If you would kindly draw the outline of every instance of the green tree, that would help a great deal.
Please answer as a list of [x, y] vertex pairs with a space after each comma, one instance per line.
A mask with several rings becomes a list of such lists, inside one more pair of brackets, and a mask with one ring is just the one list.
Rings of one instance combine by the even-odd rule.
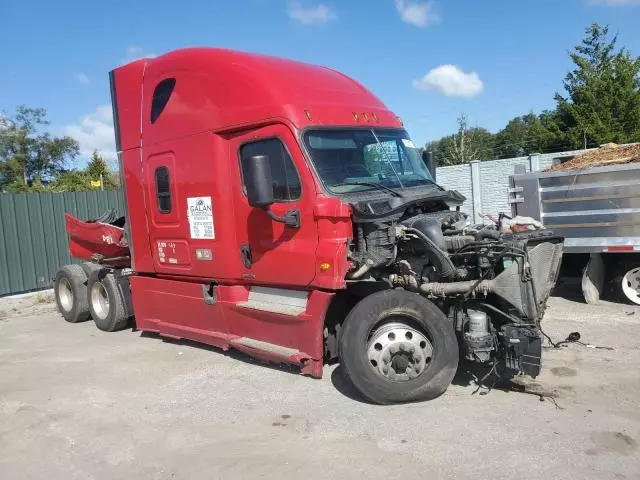
[[69, 171], [63, 172], [57, 175], [54, 181], [49, 184], [49, 190], [56, 193], [63, 192], [74, 192], [87, 191], [92, 189], [89, 176], [83, 171], [71, 170]]
[[88, 164], [83, 170], [70, 170], [59, 173], [49, 185], [49, 190], [53, 192], [75, 192], [92, 190], [100, 188], [92, 185], [92, 181], [98, 181], [102, 179], [104, 189], [114, 189], [119, 187], [118, 175], [110, 171], [106, 162], [98, 152], [94, 151]]
[[106, 176], [109, 172], [109, 170], [106, 162], [100, 154], [95, 149], [85, 170], [85, 171], [92, 179], [97, 180], [102, 176]]
[[67, 165], [79, 152], [78, 142], [69, 137], [53, 137], [48, 133], [39, 131], [42, 127], [48, 125], [46, 118], [46, 110], [39, 108], [29, 108], [25, 106], [18, 106], [13, 117], [3, 118], [0, 127], [0, 173], [4, 185], [17, 185], [30, 186], [36, 181], [48, 180], [64, 170]]
[[84, 171], [90, 180], [96, 181], [101, 179], [103, 183], [104, 189], [113, 189], [119, 187], [119, 180], [117, 174], [109, 170], [108, 164], [101, 155], [95, 149], [88, 164]]
[[509, 158], [528, 155], [532, 153], [545, 153], [562, 150], [568, 146], [566, 136], [559, 126], [554, 112], [546, 111], [539, 115], [531, 113], [510, 120], [507, 124], [495, 137], [495, 153], [497, 158]]
[[570, 57], [576, 67], [566, 75], [564, 82], [566, 97], [556, 93], [555, 99], [557, 103], [556, 112], [559, 126], [566, 134], [568, 140], [573, 148], [598, 145], [609, 142], [624, 143], [640, 141], [640, 58], [634, 57], [624, 48], [616, 50], [617, 37], [609, 38], [609, 28], [595, 23], [586, 29], [586, 34], [581, 44], [575, 47]]
[[40, 193], [48, 191], [46, 186], [44, 186], [39, 178], [36, 178], [31, 185], [26, 185], [19, 181], [15, 181], [7, 185], [5, 189], [7, 193]]
[[494, 135], [484, 128], [480, 127], [469, 127], [467, 117], [463, 114], [458, 119], [458, 132], [427, 144], [425, 149], [432, 152], [436, 157], [439, 165], [443, 166], [467, 163], [474, 160], [488, 160], [493, 158], [494, 146]]

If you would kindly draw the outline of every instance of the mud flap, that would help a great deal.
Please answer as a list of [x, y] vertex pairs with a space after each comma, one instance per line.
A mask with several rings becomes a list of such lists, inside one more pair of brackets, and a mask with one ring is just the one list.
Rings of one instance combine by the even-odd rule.
[[598, 304], [604, 288], [605, 270], [604, 262], [601, 254], [597, 253], [592, 253], [582, 275], [582, 290], [584, 298], [587, 304]]

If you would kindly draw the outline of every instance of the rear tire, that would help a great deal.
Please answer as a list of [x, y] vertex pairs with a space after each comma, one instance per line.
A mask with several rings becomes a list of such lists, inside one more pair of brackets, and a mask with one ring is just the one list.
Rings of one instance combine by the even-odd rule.
[[88, 300], [90, 313], [97, 327], [101, 330], [109, 332], [120, 330], [126, 327], [129, 319], [124, 305], [124, 301], [114, 274], [107, 269], [94, 270], [88, 280]]
[[457, 339], [452, 325], [440, 309], [428, 300], [416, 294], [401, 290], [386, 290], [368, 296], [355, 305], [345, 320], [339, 343], [339, 355], [346, 377], [363, 396], [374, 403], [385, 404], [430, 400], [440, 395], [448, 388], [457, 370], [459, 355]]
[[621, 303], [625, 303], [635, 305], [640, 305], [640, 255], [636, 254], [616, 254], [614, 255], [607, 255], [607, 283], [607, 296], [609, 300]]
[[105, 267], [96, 263], [88, 262], [82, 262], [81, 266], [88, 280], [88, 279], [94, 271], [100, 270], [104, 268]]
[[621, 296], [627, 303], [631, 304], [640, 305], [640, 267], [636, 267], [627, 270], [621, 275], [618, 281], [618, 288], [622, 294]]
[[58, 310], [61, 313], [65, 320], [71, 323], [77, 323], [83, 321], [88, 320], [90, 315], [87, 297], [87, 286], [86, 288], [87, 277], [81, 266], [76, 264], [63, 266], [57, 273], [54, 282], [54, 293]]

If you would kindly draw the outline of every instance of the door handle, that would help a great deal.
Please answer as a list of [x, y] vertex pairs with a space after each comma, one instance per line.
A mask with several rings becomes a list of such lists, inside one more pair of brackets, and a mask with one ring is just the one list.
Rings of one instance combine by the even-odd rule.
[[271, 219], [278, 222], [283, 223], [288, 226], [295, 228], [300, 228], [300, 210], [288, 210], [283, 216], [279, 216], [275, 214], [270, 210], [266, 206], [263, 210]]

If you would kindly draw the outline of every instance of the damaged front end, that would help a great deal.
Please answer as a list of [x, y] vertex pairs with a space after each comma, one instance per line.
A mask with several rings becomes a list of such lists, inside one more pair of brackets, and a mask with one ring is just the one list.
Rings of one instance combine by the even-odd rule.
[[523, 373], [536, 377], [539, 373], [542, 341], [539, 326], [551, 291], [556, 281], [562, 256], [563, 238], [545, 230], [533, 230], [517, 233], [503, 232], [500, 223], [473, 225], [462, 212], [447, 210], [442, 200], [414, 200], [376, 214], [376, 206], [369, 203], [354, 204], [354, 239], [349, 258], [355, 264], [348, 278], [352, 284], [368, 282], [384, 283], [389, 288], [400, 288], [421, 294], [436, 304], [453, 324], [463, 357], [467, 360], [499, 366], [508, 376]]

